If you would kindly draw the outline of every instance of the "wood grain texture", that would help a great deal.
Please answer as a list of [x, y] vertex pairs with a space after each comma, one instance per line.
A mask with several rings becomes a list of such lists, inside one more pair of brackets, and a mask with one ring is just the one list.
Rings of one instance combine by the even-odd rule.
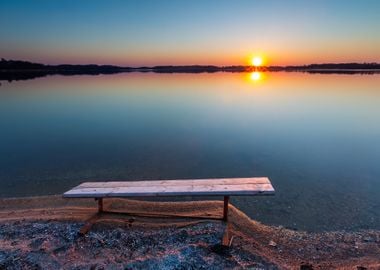
[[228, 196], [232, 195], [236, 196], [243, 195], [270, 195], [274, 194], [274, 189], [268, 178], [264, 177], [258, 178], [233, 178], [211, 179], [168, 180], [146, 181], [135, 181], [85, 182], [63, 194], [64, 197], [70, 197], [83, 198], [90, 197], [94, 198], [111, 197], [154, 196], [197, 196], [208, 195], [206, 196], [219, 195]]
[[74, 188], [75, 189], [94, 187], [119, 187], [142, 186], [152, 186], [173, 185], [177, 186], [182, 185], [199, 185], [222, 184], [232, 184], [230, 185], [237, 184], [237, 185], [244, 184], [270, 184], [269, 178], [264, 177], [258, 177], [254, 178], [226, 178], [214, 179], [216, 178], [210, 179], [200, 179], [162, 180], [138, 181], [115, 181], [93, 182], [85, 182]]

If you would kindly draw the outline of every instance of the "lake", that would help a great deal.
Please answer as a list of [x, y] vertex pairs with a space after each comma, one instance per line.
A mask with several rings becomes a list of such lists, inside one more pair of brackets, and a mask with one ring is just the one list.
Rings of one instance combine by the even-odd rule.
[[194, 178], [269, 176], [276, 190], [275, 197], [233, 197], [231, 202], [252, 218], [267, 224], [281, 225], [290, 228], [310, 231], [380, 229], [380, 75], [311, 74], [278, 72], [270, 73], [157, 74], [153, 73], [132, 73], [92, 76], [54, 76], [23, 81], [1, 82], [0, 91], [0, 197], [11, 197], [59, 194], [84, 181], [97, 180], [181, 179]]

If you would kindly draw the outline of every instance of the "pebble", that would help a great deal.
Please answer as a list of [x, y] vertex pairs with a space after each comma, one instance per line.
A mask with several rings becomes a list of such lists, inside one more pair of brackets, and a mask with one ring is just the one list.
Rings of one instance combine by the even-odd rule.
[[269, 246], [276, 247], [277, 247], [277, 243], [272, 240], [269, 242]]

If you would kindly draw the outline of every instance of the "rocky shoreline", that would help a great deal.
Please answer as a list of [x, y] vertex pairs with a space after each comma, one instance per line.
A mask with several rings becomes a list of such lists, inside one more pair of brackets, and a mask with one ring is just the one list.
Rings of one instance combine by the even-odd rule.
[[[226, 226], [223, 222], [216, 220], [190, 218], [194, 216], [213, 217], [220, 215], [221, 201], [164, 203], [112, 199], [106, 204], [107, 209], [124, 210], [130, 214], [117, 215], [113, 214], [104, 215], [84, 237], [77, 234], [84, 223], [96, 210], [96, 204], [91, 200], [66, 201], [55, 195], [40, 198], [0, 199], [0, 269], [362, 269], [380, 269], [380, 230], [369, 230], [353, 232], [337, 232], [311, 233], [294, 231], [279, 227], [266, 226], [250, 219], [231, 205], [230, 214], [230, 231], [234, 238], [232, 245], [228, 250], [220, 245], [222, 236]], [[149, 217], [149, 215], [172, 215], [175, 208], [175, 214], [188, 217]]]
[[127, 229], [107, 226], [95, 226], [89, 233], [82, 237], [77, 233], [82, 224], [73, 222], [55, 222], [14, 222], [0, 225], [0, 242], [2, 246], [0, 253], [0, 268], [9, 269], [155, 269], [228, 269], [244, 268], [279, 269], [274, 265], [259, 257], [245, 251], [240, 247], [236, 246], [229, 251], [221, 248], [220, 241], [223, 231], [223, 227], [220, 222], [207, 222], [181, 228], [167, 228], [158, 230], [138, 229], [131, 227]]

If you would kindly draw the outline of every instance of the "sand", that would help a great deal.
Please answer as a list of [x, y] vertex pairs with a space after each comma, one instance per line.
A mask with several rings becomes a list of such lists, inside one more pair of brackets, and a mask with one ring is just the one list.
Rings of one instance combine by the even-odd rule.
[[125, 212], [130, 214], [106, 214], [101, 217], [86, 236], [79, 236], [78, 232], [84, 222], [96, 212], [96, 202], [91, 199], [64, 199], [59, 196], [40, 197], [5, 199], [0, 199], [0, 269], [171, 269], [242, 269], [246, 268], [257, 269], [380, 269], [380, 230], [367, 230], [352, 232], [338, 232], [310, 233], [290, 230], [282, 227], [267, 226], [251, 219], [231, 204], [229, 215], [229, 229], [233, 238], [232, 246], [227, 250], [222, 248], [219, 244], [225, 228], [225, 223], [210, 218], [222, 217], [222, 201], [170, 202], [150, 202], [122, 199], [105, 199], [105, 208], [112, 211]]

